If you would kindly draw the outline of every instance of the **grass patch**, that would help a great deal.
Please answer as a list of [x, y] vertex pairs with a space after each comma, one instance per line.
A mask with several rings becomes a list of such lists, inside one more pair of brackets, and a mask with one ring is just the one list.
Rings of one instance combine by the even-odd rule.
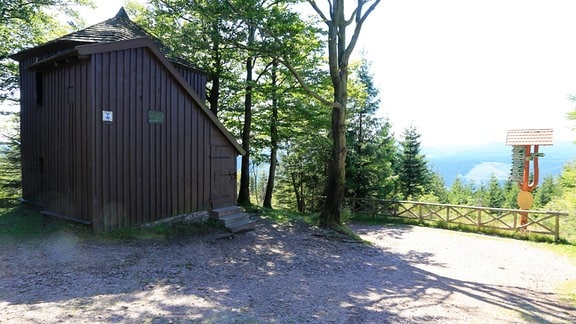
[[163, 240], [184, 237], [190, 235], [199, 235], [213, 233], [226, 230], [218, 220], [211, 219], [193, 222], [175, 222], [148, 226], [130, 227], [94, 235], [88, 226], [40, 214], [40, 209], [21, 203], [17, 200], [4, 200], [0, 208], [0, 244], [23, 241], [46, 237], [57, 232], [66, 232], [84, 240], [101, 240], [111, 242], [119, 242], [129, 240]]
[[318, 224], [318, 214], [309, 214], [301, 213], [293, 211], [281, 209], [271, 209], [265, 208], [258, 211], [261, 217], [272, 221], [276, 223], [282, 224], [286, 224], [302, 222], [312, 226]]
[[130, 227], [102, 233], [98, 235], [99, 238], [113, 242], [117, 242], [133, 240], [164, 240], [182, 238], [187, 236], [204, 235], [225, 231], [225, 227], [218, 220], [212, 219], [207, 219], [202, 221], [184, 222], [175, 222], [159, 224], [147, 226]]
[[571, 304], [571, 305], [576, 306], [576, 280], [571, 280], [573, 281], [568, 281], [558, 288], [557, 292], [560, 296], [560, 299]]
[[44, 237], [59, 231], [70, 232], [82, 236], [90, 235], [90, 231], [86, 226], [72, 223], [55, 218], [45, 216], [41, 214], [39, 209], [29, 205], [23, 204], [16, 200], [13, 200], [7, 204], [6, 200], [0, 208], [0, 243], [12, 241], [20, 241]]

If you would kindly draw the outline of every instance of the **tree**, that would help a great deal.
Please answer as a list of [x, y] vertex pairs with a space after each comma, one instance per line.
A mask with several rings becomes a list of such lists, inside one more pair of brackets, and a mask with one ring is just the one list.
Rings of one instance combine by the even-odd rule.
[[489, 181], [487, 190], [485, 194], [484, 201], [487, 206], [493, 208], [502, 208], [505, 201], [505, 196], [502, 188], [499, 181], [496, 176], [492, 174]]
[[559, 185], [555, 180], [553, 176], [549, 175], [549, 176], [544, 177], [540, 184], [536, 189], [534, 193], [534, 208], [542, 208], [548, 204], [554, 197], [560, 196], [561, 192], [561, 189]]
[[278, 160], [277, 158], [279, 145], [278, 120], [280, 99], [278, 92], [279, 88], [278, 79], [279, 74], [278, 71], [278, 62], [273, 59], [271, 73], [271, 103], [270, 126], [270, 152], [268, 176], [264, 200], [263, 201], [263, 207], [268, 208], [272, 208], [272, 198], [274, 190], [276, 171]]
[[[254, 85], [253, 74], [257, 58], [249, 52], [245, 60], [245, 70], [246, 74], [245, 85], [244, 108], [244, 119], [242, 133], [242, 146], [245, 152], [241, 159], [241, 173], [238, 197], [238, 204], [244, 206], [248, 206], [251, 204], [250, 199], [250, 191], [249, 187], [250, 179], [250, 174], [249, 170], [250, 164], [250, 150], [252, 119], [252, 97]], [[254, 46], [256, 30], [252, 25], [247, 25], [247, 47]]]
[[518, 209], [517, 198], [518, 194], [520, 191], [519, 187], [517, 183], [512, 181], [513, 180], [508, 180], [504, 183], [503, 188], [504, 199], [503, 206], [504, 208], [517, 209]]
[[346, 171], [346, 196], [358, 198], [391, 198], [394, 192], [396, 179], [393, 168], [396, 160], [395, 140], [391, 131], [391, 123], [386, 119], [379, 119], [374, 116], [380, 104], [378, 89], [374, 86], [372, 76], [369, 71], [370, 64], [363, 58], [361, 64], [353, 70], [349, 84], [349, 105], [347, 123], [347, 143], [349, 148], [347, 156]]
[[[263, 22], [258, 26], [262, 32], [268, 35], [276, 41], [276, 48], [283, 49], [272, 54], [284, 65], [290, 70], [301, 85], [310, 95], [331, 109], [331, 126], [330, 137], [332, 142], [331, 157], [327, 175], [327, 180], [324, 192], [326, 199], [320, 219], [320, 226], [327, 228], [337, 228], [341, 227], [340, 210], [344, 200], [345, 182], [346, 140], [346, 111], [348, 96], [348, 67], [350, 58], [358, 40], [363, 24], [367, 18], [380, 2], [380, 0], [362, 0], [357, 2], [357, 6], [350, 11], [345, 11], [344, 0], [337, 0], [330, 2], [327, 8], [323, 8], [313, 0], [307, 0], [324, 25], [328, 50], [328, 68], [332, 86], [332, 94], [330, 99], [315, 91], [303, 77], [298, 69], [298, 60], [294, 60], [294, 55], [286, 53], [285, 49], [290, 49], [291, 38], [286, 36], [286, 28], [281, 29], [282, 33]], [[251, 7], [250, 14], [253, 15], [258, 8]], [[348, 39], [347, 34], [348, 29], [352, 29], [352, 35]], [[306, 33], [301, 33], [298, 39], [305, 39]], [[237, 10], [240, 15], [245, 14]]]
[[459, 205], [467, 205], [472, 204], [473, 196], [473, 188], [471, 184], [465, 184], [460, 177], [457, 177], [452, 184], [448, 193], [448, 200], [450, 204]]
[[21, 194], [20, 146], [19, 125], [18, 113], [4, 112], [0, 112], [0, 114], [4, 115], [10, 119], [1, 125], [0, 132], [0, 195], [10, 197], [19, 197]]
[[419, 139], [421, 136], [413, 125], [412, 125], [405, 129], [402, 142], [401, 142], [399, 162], [398, 166], [399, 184], [399, 191], [404, 199], [416, 199], [424, 193], [428, 184], [430, 183], [430, 175], [425, 157], [420, 151], [420, 143]]
[[449, 193], [445, 185], [444, 179], [442, 177], [438, 172], [430, 172], [430, 179], [427, 191], [429, 195], [431, 195], [437, 199], [433, 202], [442, 203], [449, 203]]
[[[337, 228], [341, 227], [340, 211], [344, 201], [345, 183], [345, 168], [347, 148], [346, 143], [346, 111], [348, 95], [348, 67], [350, 58], [358, 40], [363, 24], [367, 18], [380, 2], [380, 0], [369, 1], [363, 0], [358, 1], [356, 8], [349, 12], [345, 11], [345, 0], [335, 0], [329, 3], [328, 8], [321, 8], [315, 0], [307, 0], [326, 26], [328, 50], [329, 72], [331, 78], [333, 90], [333, 99], [329, 100], [310, 90], [311, 95], [328, 106], [332, 108], [331, 121], [331, 130], [330, 134], [332, 140], [331, 159], [328, 169], [326, 186], [324, 192], [326, 199], [320, 219], [320, 226], [327, 228]], [[348, 40], [347, 35], [348, 27], [352, 27], [352, 36]], [[291, 68], [290, 62], [283, 62], [287, 64]], [[347, 13], [351, 16], [346, 17]]]
[[238, 48], [232, 45], [238, 42], [234, 37], [238, 37], [237, 22], [228, 20], [231, 15], [229, 11], [229, 6], [220, 1], [208, 0], [191, 1], [179, 0], [150, 0], [146, 7], [137, 2], [130, 2], [127, 7], [131, 14], [135, 16], [134, 20], [170, 48], [173, 55], [186, 60], [198, 66], [208, 73], [208, 82], [206, 92], [208, 105], [213, 114], [217, 116], [221, 113], [221, 109], [232, 109], [226, 105], [228, 101], [236, 99], [236, 95], [242, 88], [237, 77], [238, 65], [240, 60]]

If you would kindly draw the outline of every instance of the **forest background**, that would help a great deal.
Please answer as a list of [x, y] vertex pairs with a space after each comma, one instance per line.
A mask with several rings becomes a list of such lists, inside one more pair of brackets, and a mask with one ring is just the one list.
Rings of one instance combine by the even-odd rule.
[[[332, 146], [330, 108], [318, 100], [314, 100], [303, 84], [313, 86], [316, 93], [329, 98], [332, 92], [324, 39], [326, 33], [317, 17], [302, 15], [291, 2], [243, 1], [205, 1], [151, 0], [145, 4], [138, 2], [128, 2], [126, 7], [130, 17], [174, 50], [175, 55], [185, 58], [209, 73], [208, 106], [242, 143], [249, 153], [242, 162], [239, 203], [246, 206], [257, 205], [308, 212], [318, 210], [317, 197], [324, 196]], [[509, 180], [503, 181], [494, 174], [488, 175], [484, 181], [471, 182], [457, 176], [448, 187], [443, 178], [431, 166], [421, 147], [422, 134], [416, 126], [410, 124], [398, 135], [392, 131], [394, 121], [377, 115], [381, 103], [379, 90], [375, 85], [370, 61], [363, 56], [349, 65], [349, 73], [345, 137], [347, 150], [344, 192], [345, 198], [401, 199], [478, 206], [516, 208], [517, 185]], [[1, 81], [0, 98], [6, 107], [18, 102], [17, 65], [7, 55], [81, 28], [84, 24], [77, 10], [81, 6], [90, 5], [90, 1], [47, 0], [29, 4], [19, 0], [4, 1], [0, 24], [0, 35], [5, 41], [0, 46]], [[576, 164], [575, 160], [565, 164], [559, 175], [546, 175], [535, 192], [535, 208], [567, 212], [571, 217], [563, 220], [562, 231], [576, 241]], [[18, 113], [8, 107], [2, 110], [2, 154], [0, 158], [0, 197], [16, 197], [20, 196]], [[66, 25], [55, 14], [56, 10], [68, 18]], [[576, 120], [576, 110], [564, 116], [568, 120]], [[272, 37], [283, 38], [280, 46], [271, 46], [280, 42]], [[281, 60], [290, 57], [291, 65]]]

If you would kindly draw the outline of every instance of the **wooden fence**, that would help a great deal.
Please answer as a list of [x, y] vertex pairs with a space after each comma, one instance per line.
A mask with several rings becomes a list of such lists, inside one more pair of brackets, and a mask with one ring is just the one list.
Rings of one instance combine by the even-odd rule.
[[[460, 225], [475, 227], [479, 230], [488, 229], [493, 229], [514, 232], [522, 231], [523, 232], [554, 236], [555, 241], [559, 241], [560, 223], [560, 217], [567, 217], [569, 213], [546, 211], [509, 209], [469, 206], [429, 203], [410, 201], [393, 200], [359, 199], [350, 198], [346, 202], [346, 206], [353, 214], [367, 214], [374, 217], [379, 216], [404, 218], [416, 220], [420, 223], [427, 221]], [[522, 226], [520, 221], [523, 214], [527, 217], [528, 222]]]

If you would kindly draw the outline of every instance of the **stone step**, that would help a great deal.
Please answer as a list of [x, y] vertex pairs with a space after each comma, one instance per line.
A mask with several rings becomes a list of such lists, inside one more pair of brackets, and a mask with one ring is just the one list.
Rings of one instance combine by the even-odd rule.
[[234, 214], [241, 213], [244, 211], [241, 207], [237, 206], [226, 206], [228, 207], [223, 207], [210, 210], [209, 213], [210, 217], [219, 219], [220, 218], [225, 216]]
[[227, 227], [231, 232], [236, 233], [244, 232], [249, 231], [255, 230], [255, 222], [251, 220], [249, 219], [250, 218], [246, 219], [241, 222], [236, 223], [232, 226], [231, 227]]
[[242, 222], [248, 219], [249, 221], [249, 215], [245, 213], [236, 213], [238, 214], [233, 214], [220, 217], [217, 219], [221, 222], [227, 227], [233, 226], [234, 224]]
[[255, 229], [255, 222], [251, 220], [249, 215], [245, 213], [241, 207], [237, 206], [229, 206], [210, 210], [209, 213], [210, 217], [218, 220], [229, 230], [234, 233], [249, 231]]

